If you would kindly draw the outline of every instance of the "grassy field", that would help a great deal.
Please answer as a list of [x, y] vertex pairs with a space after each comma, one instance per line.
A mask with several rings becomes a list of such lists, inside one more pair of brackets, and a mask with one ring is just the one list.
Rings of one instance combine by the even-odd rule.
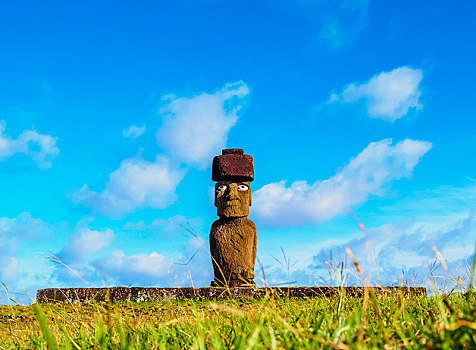
[[406, 298], [401, 295], [384, 298], [378, 298], [370, 292], [360, 299], [349, 298], [343, 295], [333, 298], [299, 300], [272, 298], [247, 302], [229, 301], [173, 301], [157, 303], [93, 304], [86, 305], [50, 304], [27, 306], [0, 306], [0, 349], [28, 348], [71, 349], [105, 349], [109, 348], [130, 349], [255, 349], [296, 349], [335, 348], [339, 349], [386, 348], [432, 348], [455, 349], [459, 348], [476, 349], [476, 293], [472, 291], [438, 296], [422, 296]]

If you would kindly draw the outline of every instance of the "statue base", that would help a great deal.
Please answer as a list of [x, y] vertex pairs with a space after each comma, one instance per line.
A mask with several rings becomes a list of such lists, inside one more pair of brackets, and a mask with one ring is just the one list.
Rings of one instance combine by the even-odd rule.
[[366, 292], [373, 291], [377, 297], [387, 297], [401, 294], [405, 297], [415, 295], [426, 296], [426, 288], [422, 287], [318, 287], [265, 287], [261, 288], [251, 287], [243, 287], [225, 288], [213, 287], [195, 288], [189, 287], [183, 288], [114, 287], [110, 288], [58, 288], [37, 290], [37, 303], [80, 303], [103, 302], [160, 302], [170, 300], [202, 300], [206, 299], [215, 300], [237, 299], [235, 300], [257, 299], [270, 297], [291, 298], [298, 298], [302, 299], [313, 298], [334, 297], [344, 293], [347, 297], [362, 298]]

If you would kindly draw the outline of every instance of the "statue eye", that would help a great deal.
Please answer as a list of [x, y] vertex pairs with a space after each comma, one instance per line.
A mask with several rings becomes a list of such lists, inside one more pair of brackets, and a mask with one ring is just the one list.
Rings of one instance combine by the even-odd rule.
[[221, 185], [216, 189], [221, 192], [222, 192], [226, 190], [227, 186], [225, 185]]
[[248, 190], [248, 186], [243, 184], [241, 184], [238, 186], [238, 190], [243, 191], [244, 191]]

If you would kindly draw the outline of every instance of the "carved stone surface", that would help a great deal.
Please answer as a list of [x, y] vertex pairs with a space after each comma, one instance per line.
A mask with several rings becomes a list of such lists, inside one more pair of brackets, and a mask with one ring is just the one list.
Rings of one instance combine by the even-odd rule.
[[[361, 287], [287, 287], [280, 288], [276, 287], [257, 288], [247, 287], [239, 287], [226, 289], [209, 287], [201, 288], [178, 288], [116, 287], [112, 288], [62, 288], [37, 290], [37, 303], [78, 303], [101, 302], [158, 302], [170, 300], [191, 300], [210, 299], [217, 300], [234, 299], [238, 300], [255, 299], [276, 296], [283, 298], [296, 298], [300, 299], [313, 298], [334, 297], [344, 293], [349, 297], [359, 298], [364, 296], [365, 288]], [[400, 293], [405, 297], [419, 295], [426, 296], [426, 287], [370, 287], [377, 297], [389, 297]]]
[[244, 154], [242, 149], [227, 149], [222, 151], [222, 155], [214, 157], [212, 171], [212, 179], [219, 182], [215, 185], [215, 203], [219, 219], [212, 224], [209, 238], [210, 244], [210, 250], [214, 272], [214, 280], [211, 286], [231, 286], [254, 285], [254, 266], [256, 258], [256, 251], [257, 241], [256, 228], [253, 222], [247, 218], [251, 204], [251, 192], [250, 183], [254, 178], [254, 174], [252, 157]]

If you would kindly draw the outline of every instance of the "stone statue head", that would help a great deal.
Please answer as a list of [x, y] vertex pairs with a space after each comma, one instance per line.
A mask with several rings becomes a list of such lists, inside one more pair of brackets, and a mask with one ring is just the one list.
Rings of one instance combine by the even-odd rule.
[[251, 195], [250, 182], [219, 181], [215, 186], [215, 205], [217, 208], [217, 215], [227, 217], [243, 217], [249, 215], [249, 206], [251, 206]]
[[215, 188], [215, 205], [217, 208], [217, 215], [221, 217], [246, 217], [249, 213], [249, 206], [251, 206], [251, 195], [250, 182], [254, 180], [254, 176], [253, 161], [252, 157], [248, 155], [244, 155], [242, 149], [223, 149], [222, 155], [214, 157], [212, 171], [212, 180], [217, 181]]

